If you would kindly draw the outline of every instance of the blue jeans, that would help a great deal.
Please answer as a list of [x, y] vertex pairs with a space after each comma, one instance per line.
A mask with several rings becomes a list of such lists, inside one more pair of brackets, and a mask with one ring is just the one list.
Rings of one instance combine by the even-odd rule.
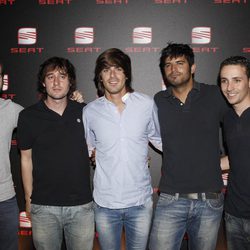
[[19, 215], [19, 211], [16, 199], [16, 197], [14, 197], [10, 199], [5, 201], [0, 202], [0, 249], [7, 250], [17, 250], [18, 248], [18, 235]]
[[180, 249], [181, 243], [185, 232], [187, 232], [189, 239], [188, 241], [189, 249], [196, 250], [214, 250], [216, 246], [218, 230], [220, 225], [223, 209], [224, 195], [220, 194], [218, 199], [196, 199], [198, 200], [181, 198], [163, 193], [161, 193], [156, 207], [152, 228], [150, 239], [150, 250], [175, 250]]
[[227, 213], [225, 213], [226, 232], [227, 240], [227, 244], [228, 250], [250, 250], [250, 219], [248, 219], [238, 218]]
[[92, 250], [93, 245], [94, 231], [94, 221], [93, 202], [84, 205], [72, 206], [47, 206], [32, 204], [31, 207], [31, 212], [32, 230], [34, 245], [37, 250], [60, 250], [64, 233], [67, 250]]
[[99, 242], [102, 250], [121, 250], [121, 237], [123, 226], [125, 230], [126, 250], [142, 250], [146, 249], [151, 222], [153, 207], [153, 203], [151, 199], [143, 205], [137, 206], [121, 209], [112, 209], [101, 207], [95, 203], [94, 208], [95, 212], [96, 230], [97, 228]]

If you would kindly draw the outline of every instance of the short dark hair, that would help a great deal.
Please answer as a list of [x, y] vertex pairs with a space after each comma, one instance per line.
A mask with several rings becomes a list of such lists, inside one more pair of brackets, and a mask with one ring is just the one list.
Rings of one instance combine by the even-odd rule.
[[221, 62], [220, 66], [219, 75], [221, 71], [224, 66], [233, 65], [239, 65], [245, 68], [247, 77], [250, 78], [250, 63], [249, 59], [245, 58], [247, 57], [239, 56], [232, 56], [226, 59]]
[[106, 50], [101, 54], [99, 55], [96, 61], [95, 71], [95, 75], [94, 80], [98, 93], [99, 96], [103, 96], [105, 92], [105, 90], [102, 82], [100, 76], [101, 71], [105, 68], [109, 66], [114, 66], [114, 65], [122, 68], [126, 77], [126, 81], [125, 84], [127, 92], [131, 92], [135, 91], [132, 88], [131, 84], [132, 80], [132, 76], [131, 61], [129, 56], [122, 51], [116, 48], [111, 48]]
[[160, 62], [159, 66], [163, 77], [165, 80], [165, 73], [164, 69], [166, 57], [167, 58], [169, 57], [170, 59], [175, 58], [182, 56], [184, 56], [187, 60], [190, 67], [194, 64], [194, 53], [192, 48], [187, 44], [175, 43], [171, 43], [170, 41], [166, 47], [162, 49], [161, 53]]
[[54, 70], [57, 68], [64, 71], [68, 76], [69, 77], [70, 87], [67, 95], [69, 98], [76, 89], [76, 77], [75, 68], [71, 62], [67, 59], [59, 57], [52, 57], [48, 59], [43, 63], [40, 66], [38, 74], [38, 91], [42, 94], [42, 98], [46, 100], [47, 95], [46, 90], [43, 84], [46, 75], [49, 71]]

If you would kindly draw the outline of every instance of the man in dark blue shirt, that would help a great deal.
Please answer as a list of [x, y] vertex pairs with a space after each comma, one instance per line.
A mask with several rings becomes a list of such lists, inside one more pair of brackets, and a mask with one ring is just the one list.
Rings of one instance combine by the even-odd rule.
[[228, 108], [218, 86], [199, 83], [194, 80], [195, 67], [193, 50], [187, 44], [170, 44], [161, 51], [160, 67], [167, 90], [156, 93], [155, 100], [157, 106], [163, 147], [163, 157], [162, 174], [159, 187], [161, 193], [156, 208], [150, 242], [150, 250], [169, 249], [180, 249], [183, 237], [186, 231], [189, 237], [189, 248], [206, 250], [215, 249], [218, 230], [222, 216], [224, 196], [221, 192], [223, 184], [221, 174], [220, 162], [219, 129], [224, 115]]

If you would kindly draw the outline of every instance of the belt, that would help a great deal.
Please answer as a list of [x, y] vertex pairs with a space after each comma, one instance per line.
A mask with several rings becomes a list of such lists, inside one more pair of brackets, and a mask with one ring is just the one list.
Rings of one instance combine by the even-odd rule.
[[207, 192], [203, 193], [177, 193], [169, 194], [175, 196], [177, 198], [195, 199], [218, 199], [220, 195], [220, 192]]

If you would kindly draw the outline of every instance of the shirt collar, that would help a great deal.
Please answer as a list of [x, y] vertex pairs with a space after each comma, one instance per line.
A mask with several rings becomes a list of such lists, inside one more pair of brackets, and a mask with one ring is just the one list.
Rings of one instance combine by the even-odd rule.
[[[165, 91], [165, 95], [167, 98], [172, 97], [172, 86], [169, 86]], [[190, 90], [193, 91], [193, 90], [196, 91], [200, 92], [200, 83], [195, 81], [194, 80], [194, 84], [192, 89]]]
[[[126, 103], [126, 102], [130, 96], [131, 94], [132, 93], [128, 92], [123, 96], [122, 97], [122, 102]], [[102, 97], [101, 96], [101, 100], [106, 101], [104, 102], [113, 103], [107, 99], [105, 95]]]

